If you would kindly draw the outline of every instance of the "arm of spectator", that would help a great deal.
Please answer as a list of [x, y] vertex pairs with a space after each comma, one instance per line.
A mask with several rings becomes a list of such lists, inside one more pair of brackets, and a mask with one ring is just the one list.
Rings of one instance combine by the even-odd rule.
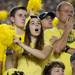
[[46, 59], [46, 57], [50, 54], [52, 50], [52, 46], [49, 45], [44, 47], [43, 50], [40, 50], [32, 48], [24, 44], [19, 40], [18, 39], [14, 39], [14, 42], [18, 44], [20, 46], [26, 51], [33, 55], [34, 56], [39, 59]]
[[54, 52], [59, 54], [65, 47], [67, 43], [68, 36], [70, 32], [71, 31], [73, 26], [73, 22], [71, 21], [71, 17], [69, 21], [68, 19], [65, 24], [64, 31], [60, 39], [55, 42], [53, 48], [53, 50]]
[[0, 61], [0, 75], [2, 75], [2, 61]]

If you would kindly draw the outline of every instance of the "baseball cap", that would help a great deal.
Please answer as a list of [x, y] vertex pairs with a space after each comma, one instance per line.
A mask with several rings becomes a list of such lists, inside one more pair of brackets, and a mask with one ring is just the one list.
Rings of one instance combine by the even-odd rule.
[[44, 12], [40, 14], [39, 17], [41, 20], [42, 20], [48, 16], [50, 16], [52, 20], [53, 19], [54, 19], [56, 15], [55, 14], [54, 12]]

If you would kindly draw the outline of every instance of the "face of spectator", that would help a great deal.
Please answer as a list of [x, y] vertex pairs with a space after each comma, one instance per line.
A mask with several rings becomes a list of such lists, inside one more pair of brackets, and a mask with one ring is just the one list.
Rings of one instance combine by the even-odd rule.
[[37, 18], [32, 18], [30, 21], [30, 22], [29, 26], [30, 30], [32, 36], [36, 36], [40, 35], [41, 29], [41, 24], [39, 19]]
[[67, 19], [68, 18], [73, 17], [74, 13], [74, 10], [72, 6], [67, 4], [66, 4], [62, 6], [61, 6], [59, 10], [58, 12], [57, 10], [57, 16], [61, 22], [65, 23]]
[[15, 25], [20, 28], [24, 28], [25, 22], [26, 17], [27, 13], [25, 10], [20, 9], [18, 10], [17, 10], [14, 17], [10, 17], [13, 19], [11, 19], [14, 25]]
[[48, 29], [53, 27], [52, 24], [52, 20], [50, 16], [47, 16], [46, 18], [42, 20], [42, 25], [44, 29]]
[[53, 67], [51, 70], [51, 75], [64, 75], [64, 70], [62, 68], [58, 67]]

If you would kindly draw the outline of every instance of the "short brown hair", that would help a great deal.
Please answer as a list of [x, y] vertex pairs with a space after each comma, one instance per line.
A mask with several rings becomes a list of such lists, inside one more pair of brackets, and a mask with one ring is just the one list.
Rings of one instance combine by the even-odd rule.
[[[57, 6], [56, 11], [60, 11], [61, 7], [65, 5], [71, 5], [69, 6], [73, 7], [71, 3], [70, 3], [66, 1], [64, 1], [60, 2]], [[73, 8], [73, 9], [74, 9], [75, 8]]]
[[15, 7], [10, 10], [9, 15], [11, 18], [13, 16], [14, 18], [16, 11], [21, 9], [27, 11], [25, 7], [21, 6], [22, 7]]
[[43, 73], [43, 75], [51, 75], [51, 72], [52, 68], [56, 67], [61, 68], [64, 70], [65, 69], [65, 65], [61, 62], [57, 61], [54, 61], [45, 66]]

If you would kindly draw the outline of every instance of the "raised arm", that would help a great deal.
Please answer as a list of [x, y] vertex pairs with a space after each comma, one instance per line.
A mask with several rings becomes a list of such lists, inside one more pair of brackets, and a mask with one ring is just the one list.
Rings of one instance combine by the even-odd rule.
[[43, 50], [40, 50], [32, 48], [22, 43], [20, 40], [16, 39], [13, 41], [18, 44], [20, 46], [26, 51], [28, 52], [34, 56], [39, 59], [44, 59], [51, 53], [52, 49], [53, 48], [49, 45], [44, 47]]
[[55, 53], [59, 53], [64, 49], [67, 44], [67, 42], [68, 36], [71, 31], [73, 27], [73, 22], [71, 17], [70, 19], [66, 21], [63, 34], [62, 35], [60, 39], [56, 41], [53, 47], [53, 50]]

